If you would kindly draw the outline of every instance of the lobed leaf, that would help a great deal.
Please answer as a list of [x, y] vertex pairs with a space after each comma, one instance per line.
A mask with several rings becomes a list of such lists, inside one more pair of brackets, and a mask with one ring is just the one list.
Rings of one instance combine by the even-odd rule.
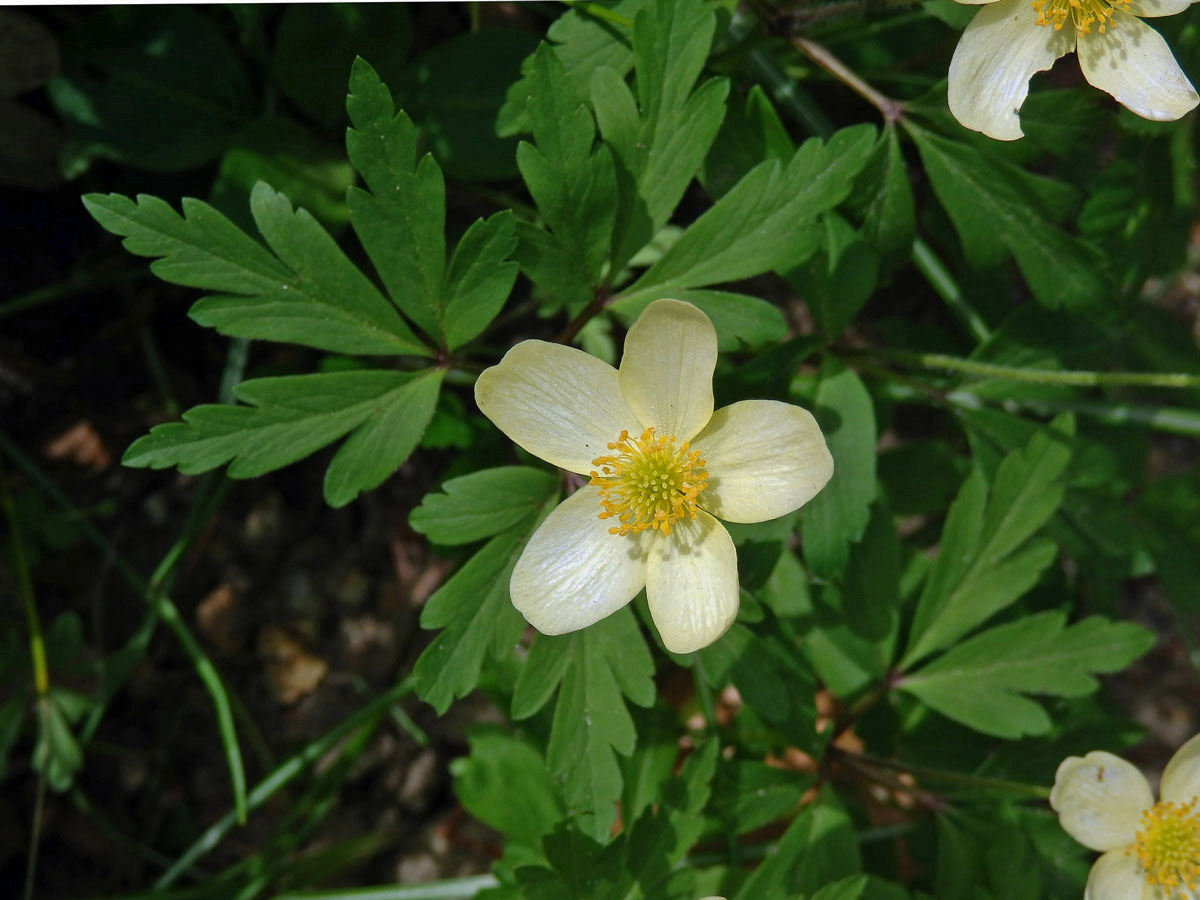
[[616, 816], [614, 804], [621, 796], [622, 778], [615, 754], [631, 755], [636, 742], [635, 726], [625, 706], [625, 698], [640, 706], [651, 706], [656, 696], [653, 661], [631, 612], [627, 607], [583, 630], [562, 636], [538, 635], [534, 640], [514, 693], [512, 715], [519, 719], [536, 713], [558, 687], [558, 695], [547, 753], [547, 765], [562, 782], [568, 811], [576, 816], [582, 830], [597, 840], [607, 837]]
[[445, 481], [440, 492], [429, 493], [409, 516], [411, 526], [435, 543], [451, 545], [469, 543], [514, 527], [533, 514], [555, 487], [557, 480], [553, 474], [543, 470], [517, 466], [507, 466], [483, 470]]
[[[968, 477], [950, 509], [942, 533], [942, 545], [917, 606], [902, 667], [907, 668], [935, 650], [948, 645], [1025, 593], [1038, 579], [1042, 570], [1052, 562], [1058, 552], [1052, 543], [1028, 540], [1054, 513], [1062, 502], [1064, 491], [1060, 478], [1072, 456], [1069, 436], [1057, 429], [1037, 431], [1026, 446], [1007, 455], [997, 470], [990, 498], [981, 473], [977, 469]], [[1058, 427], [1073, 432], [1073, 425], [1066, 419], [1059, 421]]]
[[325, 479], [325, 496], [330, 505], [345, 505], [361, 491], [376, 487], [408, 457], [432, 415], [443, 371], [430, 369], [418, 374], [369, 370], [266, 378], [244, 382], [235, 389], [235, 396], [248, 405], [201, 405], [184, 413], [183, 421], [158, 425], [128, 448], [123, 459], [125, 465], [160, 469], [176, 465], [185, 475], [204, 472], [229, 462], [228, 476], [249, 479], [287, 465], [354, 431], [332, 460]]
[[843, 200], [871, 150], [874, 128], [858, 124], [835, 133], [826, 144], [815, 137], [805, 142], [785, 165], [771, 159], [755, 167], [690, 226], [671, 248], [617, 299], [630, 304], [636, 299], [672, 296], [679, 290], [741, 280], [772, 270], [796, 266], [820, 246], [820, 231], [815, 224], [818, 216]]
[[123, 245], [132, 254], [159, 257], [150, 268], [165, 281], [222, 293], [195, 303], [190, 315], [226, 335], [285, 341], [343, 353], [430, 355], [428, 350], [362, 274], [348, 260], [322, 227], [304, 210], [293, 211], [287, 199], [260, 182], [253, 190], [251, 202], [255, 220], [275, 256], [209, 205], [187, 197], [182, 201], [182, 217], [161, 199], [141, 194], [135, 202], [120, 195], [87, 194], [83, 199], [86, 208], [106, 230], [124, 237]]
[[983, 733], [1009, 739], [1047, 733], [1053, 725], [1043, 706], [1024, 696], [1029, 693], [1073, 698], [1092, 693], [1099, 686], [1093, 674], [1119, 671], [1154, 645], [1155, 635], [1138, 625], [1092, 617], [1065, 628], [1066, 613], [1051, 610], [987, 630], [960, 644], [914, 674], [904, 677], [897, 685], [950, 718]]

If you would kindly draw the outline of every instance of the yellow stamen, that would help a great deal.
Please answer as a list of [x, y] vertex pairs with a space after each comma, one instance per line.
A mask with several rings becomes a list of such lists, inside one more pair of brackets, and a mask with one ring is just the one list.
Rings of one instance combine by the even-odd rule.
[[1090, 34], [1094, 24], [1101, 34], [1115, 26], [1113, 19], [1114, 12], [1118, 10], [1128, 12], [1131, 0], [1031, 0], [1031, 7], [1037, 12], [1036, 25], [1051, 26], [1056, 31], [1060, 31], [1069, 19], [1078, 34]]
[[616, 441], [606, 445], [615, 454], [596, 458], [592, 462], [600, 471], [592, 470], [590, 484], [598, 486], [603, 509], [599, 514], [600, 519], [616, 518], [620, 524], [608, 529], [610, 533], [623, 535], [651, 529], [670, 535], [672, 524], [685, 517], [696, 518], [697, 496], [706, 488], [707, 476], [699, 451], [689, 451], [689, 442], [677, 444], [675, 436], [657, 438], [654, 427], [649, 427], [635, 440], [623, 429]]
[[1186, 889], [1188, 896], [1200, 886], [1200, 813], [1193, 810], [1197, 802], [1194, 798], [1186, 803], [1160, 802], [1143, 812], [1135, 841], [1126, 849], [1127, 854], [1136, 855], [1148, 884], [1159, 887], [1167, 897], [1174, 897]]

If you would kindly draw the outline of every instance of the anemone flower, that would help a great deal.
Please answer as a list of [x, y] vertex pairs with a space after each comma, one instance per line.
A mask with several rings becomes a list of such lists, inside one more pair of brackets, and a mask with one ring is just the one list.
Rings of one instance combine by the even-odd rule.
[[576, 348], [534, 340], [523, 341], [479, 377], [474, 391], [479, 409], [509, 438], [539, 459], [591, 479], [553, 510], [532, 536], [511, 573], [510, 594], [514, 605], [541, 633], [559, 634], [581, 629], [621, 609], [645, 587], [650, 613], [666, 648], [679, 653], [694, 651], [715, 642], [735, 620], [740, 599], [734, 542], [717, 518], [743, 524], [781, 517], [809, 501], [832, 476], [833, 462], [813, 415], [798, 406], [770, 400], [742, 400], [714, 412], [712, 380], [717, 354], [716, 330], [705, 314], [688, 303], [663, 298], [648, 305], [628, 332], [619, 370]]
[[953, 55], [948, 74], [948, 103], [960, 124], [999, 140], [1015, 140], [1023, 135], [1018, 114], [1027, 94], [1031, 75], [1050, 68], [1057, 59], [1077, 49], [1083, 75], [1094, 86], [1108, 93], [1138, 116], [1157, 121], [1176, 120], [1195, 107], [1200, 100], [1163, 38], [1139, 18], [1172, 15], [1188, 8], [1190, 0], [958, 0], [981, 7], [966, 28]]
[[1049, 802], [1058, 815], [1062, 826], [1077, 842], [1102, 853], [1090, 871], [1084, 900], [1198, 900], [1200, 896], [1200, 809], [1196, 809], [1200, 791], [1200, 735], [1196, 735], [1177, 750], [1164, 769], [1157, 804], [1145, 777], [1130, 763], [1105, 751], [1093, 751], [1082, 757], [1068, 757], [1058, 768]]

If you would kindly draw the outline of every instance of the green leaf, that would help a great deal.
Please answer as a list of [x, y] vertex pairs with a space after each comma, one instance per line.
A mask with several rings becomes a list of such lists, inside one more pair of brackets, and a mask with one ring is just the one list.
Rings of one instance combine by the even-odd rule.
[[880, 255], [847, 221], [834, 211], [823, 216], [823, 247], [802, 266], [786, 274], [787, 280], [801, 293], [827, 341], [835, 339], [855, 317], [876, 288], [880, 265]]
[[805, 142], [785, 166], [771, 159], [757, 166], [684, 232], [677, 242], [621, 296], [631, 303], [633, 298], [673, 296], [679, 290], [745, 279], [772, 270], [797, 266], [820, 246], [821, 234], [815, 222], [819, 215], [845, 199], [853, 180], [870, 152], [874, 129], [866, 124], [837, 131], [826, 144], [815, 137]]
[[467, 230], [456, 247], [446, 275], [444, 327], [446, 347], [452, 350], [477, 336], [498, 314], [511, 291], [518, 272], [518, 264], [510, 259], [517, 245], [514, 218], [511, 211], [505, 210], [485, 219], [476, 220]]
[[939, 553], [919, 601], [910, 631], [909, 644], [900, 668], [907, 669], [933, 651], [950, 644], [1028, 591], [1058, 553], [1049, 541], [1028, 539], [1053, 515], [1063, 500], [1064, 488], [1060, 478], [1071, 457], [1072, 421], [1056, 420], [1057, 428], [1038, 431], [1024, 448], [1008, 454], [998, 468], [990, 498], [982, 474], [976, 469], [966, 480], [946, 518]]
[[771, 854], [754, 870], [734, 896], [734, 900], [760, 900], [767, 897], [784, 897], [797, 890], [808, 891], [840, 878], [861, 872], [862, 864], [853, 827], [832, 790], [826, 784], [817, 800], [805, 807], [780, 838]]
[[517, 720], [534, 714], [558, 687], [558, 695], [546, 759], [552, 774], [562, 781], [568, 812], [576, 817], [580, 828], [598, 841], [607, 837], [615, 818], [614, 804], [621, 796], [622, 778], [615, 754], [631, 755], [636, 743], [636, 731], [624, 699], [643, 707], [654, 703], [653, 661], [631, 611], [627, 607], [584, 630], [561, 636], [538, 635], [534, 640], [514, 693], [512, 714]]
[[588, 109], [569, 93], [562, 64], [548, 45], [542, 44], [534, 57], [529, 112], [535, 144], [521, 142], [517, 149], [517, 161], [522, 177], [552, 234], [541, 249], [541, 254], [561, 257], [565, 265], [575, 267], [589, 284], [598, 284], [602, 267], [608, 255], [616, 209], [616, 181], [611, 152], [603, 144], [593, 148], [596, 130]]
[[347, 196], [351, 222], [395, 305], [448, 350], [479, 334], [501, 308], [515, 280], [518, 267], [505, 261], [516, 246], [511, 212], [502, 212], [471, 226], [461, 240], [447, 269], [445, 235], [445, 189], [442, 173], [431, 154], [417, 158], [417, 130], [403, 111], [395, 111], [390, 92], [369, 64], [358, 58], [352, 69], [347, 107], [353, 126], [346, 134], [347, 152], [371, 192], [352, 187]]
[[702, 813], [708, 801], [719, 749], [718, 740], [709, 739], [687, 758], [677, 778], [668, 781], [656, 807], [646, 812], [633, 823], [623, 844], [625, 856], [618, 869], [634, 885], [623, 895], [628, 900], [661, 897], [663, 883], [700, 837], [705, 825]]
[[512, 570], [534, 528], [554, 504], [555, 496], [546, 497], [537, 510], [517, 525], [493, 537], [428, 600], [421, 614], [420, 625], [426, 629], [442, 629], [417, 660], [413, 672], [417, 694], [443, 715], [455, 698], [464, 697], [477, 687], [482, 666], [487, 659], [500, 659], [511, 653], [525, 626], [525, 621], [509, 601], [508, 585]]
[[280, 19], [271, 62], [271, 72], [282, 91], [304, 111], [327, 127], [344, 125], [347, 75], [358, 55], [370, 60], [385, 79], [393, 82], [401, 76], [412, 37], [407, 9], [401, 6], [385, 6], [367, 3], [315, 3], [286, 6]]
[[175, 172], [192, 169], [221, 155], [231, 136], [252, 118], [256, 101], [241, 56], [231, 47], [213, 18], [194, 7], [163, 6], [139, 11], [111, 7], [81, 17], [74, 26], [64, 30], [61, 40], [62, 71], [47, 84], [48, 95], [77, 145], [69, 163], [72, 176], [79, 174], [96, 156], [152, 171]]
[[467, 737], [470, 753], [451, 762], [450, 767], [454, 780], [454, 790], [463, 806], [473, 817], [502, 833], [510, 841], [536, 848], [542, 836], [552, 831], [562, 816], [561, 807], [542, 754], [531, 742], [494, 725], [479, 723], [471, 727]]
[[235, 387], [235, 396], [248, 405], [202, 405], [185, 412], [182, 422], [160, 424], [130, 446], [123, 459], [125, 465], [160, 469], [176, 465], [185, 474], [204, 472], [231, 461], [227, 474], [233, 478], [250, 478], [283, 467], [354, 431], [332, 460], [325, 479], [325, 496], [330, 505], [345, 505], [360, 491], [373, 488], [396, 470], [412, 450], [432, 415], [443, 371], [431, 370], [416, 374], [368, 370], [255, 379]]
[[632, 32], [637, 94], [636, 99], [617, 70], [597, 67], [592, 76], [591, 98], [600, 130], [616, 161], [622, 190], [613, 248], [612, 267], [616, 272], [665, 225], [702, 162], [721, 125], [729, 82], [714, 77], [692, 91], [706, 60], [715, 29], [713, 11], [700, 4], [683, 0], [659, 0], [645, 5], [635, 16]]
[[876, 683], [885, 675], [892, 661], [899, 627], [900, 587], [900, 548], [890, 509], [879, 500], [873, 506], [869, 523], [861, 541], [853, 545], [840, 588], [828, 585], [822, 590], [820, 615], [805, 637], [803, 648], [822, 682], [838, 697], [848, 698]]
[[[231, 146], [221, 160], [218, 176], [209, 195], [210, 202], [246, 231], [254, 227], [247, 202], [255, 185], [262, 180], [286, 195], [296, 206], [304, 208], [326, 227], [340, 230], [349, 222], [349, 215], [345, 201], [346, 190], [355, 182], [355, 173], [340, 148], [315, 138], [309, 131], [293, 120], [279, 116], [265, 116], [252, 122], [231, 139]], [[307, 5], [288, 9], [312, 8]]]
[[507, 27], [495, 28], [485, 27], [465, 32], [434, 46], [412, 62], [405, 80], [406, 108], [420, 126], [430, 149], [450, 178], [462, 180], [510, 179], [516, 175], [514, 160], [517, 140], [497, 135], [494, 124], [509, 85], [518, 77], [522, 61], [538, 44], [537, 32], [523, 28]]
[[555, 475], [543, 470], [516, 466], [508, 466], [483, 470], [446, 481], [439, 492], [429, 493], [408, 518], [412, 527], [435, 543], [451, 545], [469, 543], [514, 527], [536, 511], [554, 489], [557, 482]]
[[159, 278], [177, 284], [225, 293], [196, 302], [190, 313], [194, 319], [227, 335], [293, 342], [330, 351], [365, 354], [430, 354], [380, 294], [350, 262], [319, 224], [304, 210], [293, 211], [287, 199], [262, 183], [252, 192], [253, 217], [277, 256], [268, 251], [207, 204], [187, 197], [182, 201], [183, 217], [158, 198], [140, 194], [136, 203], [120, 195], [86, 194], [83, 205], [106, 230], [125, 237], [124, 248], [137, 255], [160, 257], [150, 267]]
[[844, 568], [849, 557], [851, 543], [859, 540], [870, 518], [870, 508], [876, 494], [875, 459], [876, 425], [872, 399], [857, 374], [830, 358], [822, 366], [813, 412], [821, 426], [834, 461], [834, 473], [830, 481], [804, 509], [801, 521], [801, 534], [805, 563], [815, 576], [829, 578]]
[[744, 702], [785, 736], [789, 743], [806, 751], [814, 750], [816, 741], [815, 684], [811, 674], [790, 645], [774, 634], [761, 634], [736, 621], [722, 639], [702, 649], [698, 655], [705, 680], [716, 690], [721, 690], [731, 683], [737, 688]]
[[737, 760], [723, 767], [714, 786], [713, 804], [733, 834], [740, 835], [767, 825], [798, 808], [801, 799], [816, 777], [750, 760]]
[[795, 147], [773, 105], [760, 85], [753, 85], [741, 104], [735, 96], [728, 105], [728, 111], [716, 138], [704, 162], [700, 177], [707, 193], [715, 200], [727, 193], [745, 174], [764, 160], [778, 160], [785, 164], [795, 154]]
[[[629, 44], [628, 27], [584, 11], [569, 9], [552, 23], [545, 34], [563, 70], [563, 89], [572, 109], [587, 102], [593, 72], [602, 67], [613, 68], [623, 76], [633, 66], [633, 54]], [[497, 135], [505, 137], [532, 130], [526, 103], [533, 90], [535, 56], [527, 57], [521, 68], [523, 78], [509, 85], [504, 105], [497, 114], [495, 126]], [[630, 21], [644, 0], [621, 0], [607, 8], [616, 16]]]
[[52, 687], [48, 694], [38, 699], [35, 710], [38, 729], [38, 735], [31, 759], [32, 767], [43, 774], [52, 790], [59, 792], [65, 791], [71, 786], [75, 775], [83, 766], [83, 754], [82, 749], [71, 727], [72, 723], [80, 717], [90, 704], [86, 697], [64, 689]]
[[1078, 697], [1093, 693], [1099, 685], [1092, 674], [1118, 672], [1152, 646], [1156, 635], [1137, 625], [1091, 617], [1067, 628], [1065, 612], [1048, 611], [982, 632], [954, 648], [913, 675], [905, 676], [897, 685], [948, 717], [984, 733], [1008, 739], [1048, 733], [1053, 723], [1043, 708], [1024, 694]]
[[[852, 199], [861, 200], [861, 236], [883, 256], [889, 264], [897, 264], [910, 256], [916, 230], [915, 205], [911, 186], [895, 128], [890, 126], [884, 130], [868, 164], [864, 169]], [[863, 192], [864, 180], [871, 186]]]
[[1011, 252], [1032, 291], [1042, 305], [1080, 311], [1096, 305], [1112, 293], [1103, 256], [1092, 247], [1064, 233], [1049, 222], [1066, 214], [1072, 192], [1059, 183], [1028, 174], [961, 142], [953, 141], [909, 125], [909, 132], [915, 141], [935, 193], [956, 227], [968, 262], [979, 269], [1003, 263], [1005, 247]]
[[439, 337], [441, 293], [445, 269], [445, 190], [441, 170], [428, 152], [417, 161], [417, 132], [405, 112], [395, 110], [388, 88], [365, 60], [356, 58], [351, 74], [347, 108], [353, 128], [347, 129], [346, 142], [349, 159], [362, 176], [370, 192], [352, 187], [347, 196], [353, 226], [395, 304], [430, 336]]

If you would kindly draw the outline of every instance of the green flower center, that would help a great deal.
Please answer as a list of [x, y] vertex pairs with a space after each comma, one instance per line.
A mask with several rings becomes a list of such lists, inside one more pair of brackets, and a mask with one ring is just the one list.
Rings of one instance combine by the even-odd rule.
[[685, 517], [695, 518], [698, 496], [707, 486], [707, 474], [698, 451], [690, 451], [688, 442], [677, 443], [676, 436], [657, 437], [653, 426], [634, 439], [623, 429], [616, 441], [607, 445], [614, 455], [597, 457], [592, 462], [599, 470], [592, 470], [590, 484], [599, 486], [602, 508], [599, 519], [615, 518], [619, 524], [609, 528], [609, 533], [623, 535], [651, 529], [670, 535], [672, 524]]
[[1136, 856], [1143, 870], [1147, 883], [1159, 887], [1169, 898], [1185, 888], [1189, 893], [1200, 887], [1200, 812], [1194, 811], [1196, 797], [1187, 803], [1159, 802], [1142, 814], [1139, 830], [1133, 843], [1126, 852]]

